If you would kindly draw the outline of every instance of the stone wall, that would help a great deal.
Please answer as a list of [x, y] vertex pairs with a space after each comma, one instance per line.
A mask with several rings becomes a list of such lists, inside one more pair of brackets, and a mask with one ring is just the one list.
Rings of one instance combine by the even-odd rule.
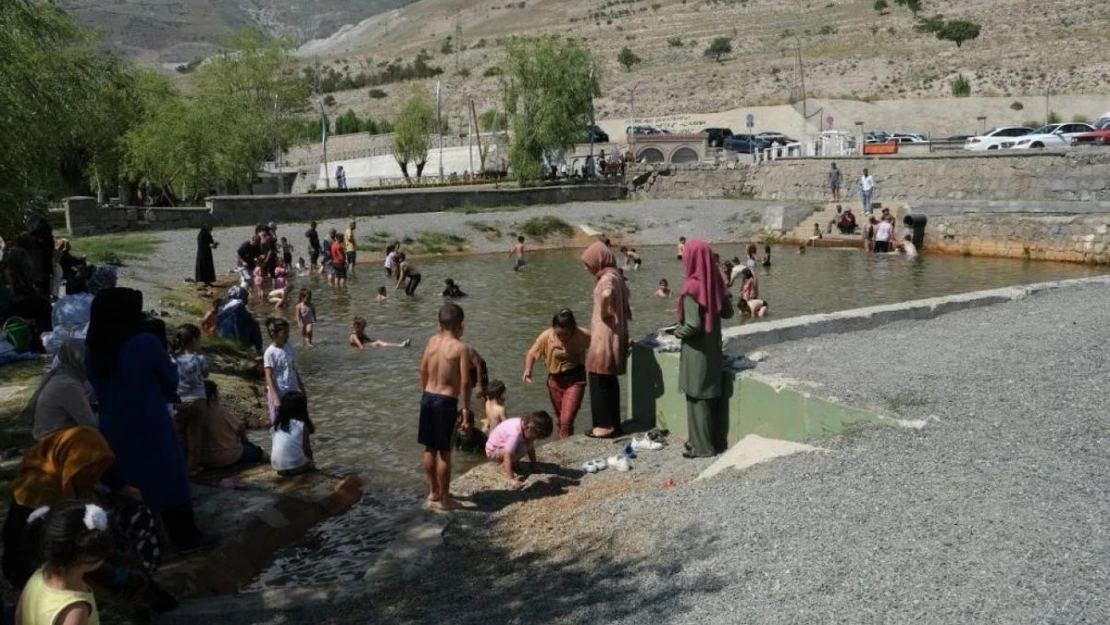
[[930, 218], [927, 230], [925, 249], [929, 252], [1042, 260], [1104, 264], [1110, 263], [1110, 212], [1104, 215], [1075, 214], [1069, 215], [1019, 214], [938, 215]]
[[742, 195], [771, 200], [828, 200], [827, 175], [833, 161], [841, 168], [843, 180], [842, 193], [845, 198], [858, 198], [858, 179], [866, 167], [878, 182], [873, 201], [892, 204], [925, 200], [1110, 201], [1110, 151], [1097, 147], [1062, 151], [1007, 151], [1000, 153], [970, 153], [912, 156], [784, 159], [755, 165], [740, 163], [722, 163], [687, 165], [635, 165], [630, 168], [631, 190], [649, 197], [676, 199], [726, 197]]
[[70, 198], [66, 200], [67, 225], [72, 235], [82, 235], [127, 230], [196, 228], [205, 223], [218, 227], [250, 225], [269, 221], [292, 222], [393, 214], [435, 212], [464, 207], [484, 209], [506, 206], [526, 206], [623, 199], [626, 189], [616, 185], [577, 185], [527, 188], [445, 188], [430, 190], [406, 190], [298, 195], [248, 196], [220, 196], [209, 198], [206, 208], [168, 208], [100, 207], [94, 198]]

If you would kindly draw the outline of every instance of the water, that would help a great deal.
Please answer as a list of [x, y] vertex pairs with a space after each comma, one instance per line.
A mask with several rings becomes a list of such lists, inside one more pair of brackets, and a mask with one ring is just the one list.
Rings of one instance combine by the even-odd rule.
[[[593, 280], [579, 261], [580, 249], [531, 253], [525, 271], [513, 273], [508, 255], [461, 256], [414, 261], [424, 278], [414, 298], [393, 290], [379, 265], [362, 265], [346, 290], [334, 291], [318, 275], [309, 279], [317, 307], [316, 348], [298, 350], [297, 362], [309, 394], [317, 431], [313, 443], [317, 461], [326, 470], [349, 470], [361, 473], [375, 492], [351, 514], [374, 530], [353, 529], [351, 519], [340, 519], [317, 530], [308, 545], [281, 553], [259, 584], [268, 585], [287, 583], [286, 571], [297, 568], [298, 577], [311, 572], [302, 568], [315, 551], [312, 563], [338, 579], [345, 579], [344, 565], [366, 568], [369, 555], [392, 535], [383, 529], [396, 521], [398, 507], [411, 509], [419, 499], [408, 495], [423, 487], [416, 433], [420, 394], [418, 367], [425, 341], [437, 330], [436, 317], [444, 278], [453, 277], [470, 296], [459, 301], [466, 314], [464, 338], [488, 361], [490, 376], [506, 382], [509, 414], [549, 408], [541, 362], [536, 367], [534, 384], [521, 382], [523, 359], [535, 336], [549, 325], [551, 316], [559, 307], [572, 307], [581, 323], [588, 324]], [[925, 256], [911, 262], [900, 255], [868, 255], [857, 250], [813, 249], [799, 256], [794, 248], [776, 247], [772, 267], [756, 269], [761, 295], [770, 302], [770, 319], [867, 306], [984, 289], [1105, 273], [1105, 269], [1079, 265], [949, 256]], [[676, 291], [682, 283], [682, 269], [670, 246], [638, 249], [644, 262], [641, 271], [627, 271], [633, 306], [632, 337], [637, 338], [673, 321], [676, 300], [653, 297], [658, 280], [665, 277]], [[412, 338], [412, 347], [357, 350], [346, 344], [354, 315], [368, 319], [368, 335], [390, 341]], [[743, 255], [743, 244], [715, 246], [723, 258]], [[590, 424], [588, 400], [577, 418], [578, 432]], [[457, 457], [456, 475], [482, 458]], [[389, 302], [378, 305], [375, 297], [378, 286], [389, 286]], [[481, 415], [481, 401], [474, 399], [475, 412]]]

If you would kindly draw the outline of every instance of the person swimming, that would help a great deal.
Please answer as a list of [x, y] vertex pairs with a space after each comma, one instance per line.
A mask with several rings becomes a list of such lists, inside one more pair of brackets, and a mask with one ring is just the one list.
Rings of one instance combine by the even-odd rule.
[[452, 278], [445, 278], [445, 288], [441, 296], [454, 299], [467, 297], [466, 293], [462, 291]]

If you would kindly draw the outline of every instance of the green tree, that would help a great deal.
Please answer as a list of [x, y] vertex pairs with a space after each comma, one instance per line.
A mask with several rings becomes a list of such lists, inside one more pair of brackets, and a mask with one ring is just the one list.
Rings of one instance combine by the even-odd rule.
[[394, 126], [393, 154], [405, 178], [409, 179], [408, 167], [410, 163], [415, 165], [417, 180], [421, 177], [432, 141], [431, 134], [436, 129], [436, 119], [431, 97], [427, 90], [417, 86], [412, 92]]
[[882, 14], [888, 10], [889, 6], [886, 0], [875, 0], [873, 7], [875, 11]]
[[335, 135], [356, 134], [364, 129], [363, 124], [356, 113], [349, 108], [346, 113], [336, 118], [335, 123]]
[[624, 47], [618, 55], [617, 59], [620, 64], [625, 67], [626, 71], [630, 71], [633, 66], [642, 62], [642, 59], [637, 55], [628, 47]]
[[961, 47], [963, 42], [976, 39], [980, 36], [981, 26], [976, 23], [964, 20], [948, 20], [940, 28], [935, 31], [935, 34], [938, 39], [955, 42], [957, 47]]
[[490, 109], [484, 112], [478, 116], [478, 127], [481, 132], [499, 131], [504, 131], [508, 124], [507, 118], [503, 112]]
[[704, 51], [704, 56], [714, 58], [715, 61], [720, 62], [722, 56], [732, 52], [732, 48], [730, 39], [726, 37], [716, 37]]
[[541, 177], [543, 162], [560, 155], [579, 141], [590, 119], [594, 98], [600, 94], [598, 64], [594, 56], [579, 42], [556, 36], [538, 37], [513, 37], [503, 43], [505, 58], [501, 64], [503, 73], [500, 79], [503, 103], [510, 122], [511, 138], [509, 153], [509, 164], [521, 185]]

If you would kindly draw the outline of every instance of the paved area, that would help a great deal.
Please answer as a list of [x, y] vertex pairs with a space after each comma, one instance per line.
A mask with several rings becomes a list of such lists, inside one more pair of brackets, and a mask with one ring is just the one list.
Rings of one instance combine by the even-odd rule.
[[445, 536], [445, 543], [421, 579], [355, 604], [345, 614], [317, 613], [318, 622], [353, 623], [372, 615], [400, 623], [818, 623], [1105, 623], [1110, 617], [1105, 581], [1110, 578], [1110, 421], [1104, 408], [1108, 366], [1102, 333], [1110, 320], [1110, 293], [1097, 286], [1071, 289], [922, 322], [901, 322], [874, 330], [795, 342], [770, 348], [764, 371], [801, 381], [811, 392], [901, 419], [926, 421], [923, 428], [869, 427], [819, 444], [831, 453], [801, 454], [672, 488], [660, 488], [648, 467], [609, 497], [587, 500], [569, 514], [555, 506], [560, 497], [532, 499], [530, 507], [548, 507], [548, 522], [533, 526], [514, 524], [512, 505], [488, 515], [458, 514]]

